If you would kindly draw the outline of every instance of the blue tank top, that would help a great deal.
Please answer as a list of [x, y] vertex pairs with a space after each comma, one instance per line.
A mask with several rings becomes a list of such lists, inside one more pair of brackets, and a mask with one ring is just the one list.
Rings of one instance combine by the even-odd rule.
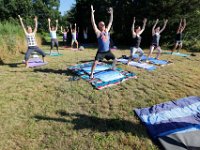
[[153, 37], [152, 44], [157, 44], [155, 45], [159, 46], [160, 34], [158, 33], [154, 34]]
[[101, 32], [100, 35], [100, 37], [98, 37], [98, 52], [108, 52], [110, 49], [110, 36], [109, 32]]

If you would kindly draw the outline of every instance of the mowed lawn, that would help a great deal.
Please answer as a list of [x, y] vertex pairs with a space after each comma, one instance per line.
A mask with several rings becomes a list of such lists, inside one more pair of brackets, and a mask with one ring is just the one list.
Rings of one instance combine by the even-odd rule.
[[[131, 71], [137, 74], [138, 79], [131, 79], [119, 85], [101, 90], [96, 90], [87, 82], [81, 79], [77, 81], [71, 81], [73, 74], [67, 71], [68, 66], [94, 59], [96, 50], [91, 48], [83, 51], [73, 51], [63, 48], [60, 52], [64, 54], [62, 57], [47, 57], [48, 65], [38, 68], [26, 69], [22, 63], [23, 55], [6, 62], [0, 66], [0, 145], [0, 149], [5, 150], [15, 149], [32, 150], [100, 150], [155, 150], [159, 149], [151, 140], [147, 134], [146, 129], [135, 115], [133, 111], [134, 108], [152, 106], [152, 105], [193, 95], [200, 96], [200, 54], [189, 59], [177, 56], [165, 55], [163, 54], [161, 58], [173, 61], [173, 64], [163, 67], [159, 67], [156, 71], [150, 72], [117, 63], [117, 66], [125, 70]], [[115, 50], [114, 53], [117, 57], [129, 54], [129, 50]], [[50, 47], [42, 47], [47, 50]]]

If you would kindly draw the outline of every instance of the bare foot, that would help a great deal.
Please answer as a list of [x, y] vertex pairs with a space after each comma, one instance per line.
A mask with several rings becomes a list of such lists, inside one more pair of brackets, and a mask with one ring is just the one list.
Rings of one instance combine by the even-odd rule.
[[92, 75], [90, 75], [90, 79], [93, 79], [95, 77]]

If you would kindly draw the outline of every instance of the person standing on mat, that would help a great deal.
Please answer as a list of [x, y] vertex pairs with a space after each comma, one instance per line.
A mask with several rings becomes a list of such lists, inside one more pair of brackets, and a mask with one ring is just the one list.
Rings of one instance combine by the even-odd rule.
[[148, 56], [147, 61], [148, 59], [152, 54], [155, 48], [156, 50], [157, 48], [158, 52], [156, 58], [157, 59], [159, 59], [159, 57], [161, 53], [161, 50], [162, 52], [160, 45], [159, 47], [160, 36], [162, 35], [160, 35], [164, 30], [166, 27], [168, 21], [166, 18], [164, 21], [164, 25], [162, 29], [160, 31], [160, 27], [158, 27], [160, 26], [156, 27], [157, 23], [158, 25], [159, 19], [157, 19], [152, 29], [152, 35], [153, 39], [152, 42]]
[[78, 51], [78, 46], [77, 35], [76, 26], [76, 22], [73, 29], [71, 24], [70, 23], [71, 34], [72, 36], [71, 47], [72, 49], [75, 42], [76, 46]]
[[147, 20], [146, 17], [143, 21], [143, 25], [142, 30], [140, 26], [136, 26], [135, 28], [135, 16], [133, 19], [132, 30], [132, 34], [133, 40], [131, 50], [130, 57], [127, 63], [128, 66], [130, 62], [133, 59], [136, 52], [137, 52], [141, 53], [139, 54], [138, 63], [141, 63], [141, 57], [142, 57], [144, 53], [142, 49], [140, 47], [141, 40], [141, 36], [140, 36], [143, 32], [145, 29], [146, 24]]
[[28, 49], [25, 55], [25, 64], [28, 69], [29, 65], [28, 67], [28, 61], [30, 56], [32, 52], [36, 51], [38, 53], [42, 55], [43, 61], [44, 63], [44, 58], [46, 55], [37, 45], [36, 39], [35, 36], [37, 31], [38, 25], [38, 20], [37, 22], [38, 18], [36, 17], [34, 18], [35, 26], [35, 28], [33, 32], [32, 29], [30, 26], [27, 26], [27, 31], [26, 29], [22, 20], [23, 20], [20, 15], [18, 15], [20, 22], [26, 36], [27, 41]]
[[94, 15], [95, 9], [94, 11], [92, 4], [91, 6], [91, 19], [92, 25], [97, 37], [98, 41], [98, 50], [96, 54], [95, 60], [93, 64], [91, 69], [91, 73], [90, 77], [91, 79], [93, 78], [93, 74], [95, 69], [98, 62], [98, 61], [102, 61], [104, 58], [108, 60], [112, 59], [113, 61], [113, 69], [115, 69], [116, 61], [115, 57], [111, 51], [110, 50], [110, 36], [109, 32], [112, 25], [113, 19], [113, 9], [111, 8], [110, 7], [108, 12], [110, 15], [110, 19], [107, 27], [105, 27], [105, 23], [102, 21], [101, 20], [98, 24], [98, 29], [95, 21]]
[[182, 20], [182, 18], [179, 24], [179, 26], [176, 33], [176, 37], [175, 41], [176, 41], [173, 49], [171, 51], [173, 52], [170, 54], [174, 54], [173, 53], [177, 48], [177, 52], [179, 52], [179, 51], [182, 47], [182, 33], [184, 30], [186, 26], [186, 19]]
[[69, 31], [68, 27], [63, 29], [61, 25], [61, 32], [63, 35], [63, 46], [67, 46], [67, 35]]
[[48, 22], [49, 30], [51, 38], [51, 42], [50, 55], [53, 48], [55, 44], [57, 51], [58, 55], [59, 53], [58, 48], [59, 46], [56, 33], [57, 32], [58, 24], [58, 20], [56, 20], [56, 27], [54, 26], [51, 27], [51, 20], [52, 19], [48, 18]]

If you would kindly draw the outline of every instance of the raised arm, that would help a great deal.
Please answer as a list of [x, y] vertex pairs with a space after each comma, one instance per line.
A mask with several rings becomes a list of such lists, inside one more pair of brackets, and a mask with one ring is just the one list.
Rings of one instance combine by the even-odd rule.
[[91, 5], [91, 20], [93, 28], [96, 34], [98, 34], [98, 32], [100, 32], [98, 28], [97, 27], [96, 23], [95, 22], [94, 14], [95, 10], [93, 9], [93, 5]]
[[107, 28], [108, 32], [110, 30], [112, 25], [113, 19], [113, 9], [114, 8], [110, 7], [108, 13], [110, 14], [110, 18]]
[[75, 26], [74, 31], [77, 32], [77, 28], [76, 30], [77, 26], [75, 22]]
[[25, 34], [27, 34], [27, 32], [22, 20], [21, 16], [19, 15], [18, 15], [20, 22]]
[[168, 20], [166, 19], [165, 18], [163, 27], [160, 31], [160, 33], [162, 33], [166, 27]]
[[55, 31], [57, 31], [58, 27], [58, 20], [56, 20], [56, 27]]
[[48, 25], [50, 33], [51, 31], [51, 24], [50, 26], [51, 22], [50, 24], [51, 20], [52, 19], [48, 18]]
[[72, 25], [70, 23], [70, 30], [72, 34]]
[[61, 33], [63, 33], [63, 29], [61, 25], [60, 30], [61, 28]]
[[157, 19], [152, 29], [152, 35], [156, 34], [155, 33], [155, 28], [159, 21], [159, 19]]
[[135, 29], [135, 16], [133, 19], [132, 29], [131, 27], [132, 35], [134, 38], [136, 36]]
[[139, 34], [142, 34], [145, 29], [147, 20], [145, 17], [143, 21], [143, 26]]
[[37, 31], [38, 25], [38, 19], [36, 15], [34, 19], [35, 25], [34, 33], [38, 32]]
[[181, 32], [183, 32], [186, 26], [186, 19], [184, 19], [183, 22], [183, 24]]

